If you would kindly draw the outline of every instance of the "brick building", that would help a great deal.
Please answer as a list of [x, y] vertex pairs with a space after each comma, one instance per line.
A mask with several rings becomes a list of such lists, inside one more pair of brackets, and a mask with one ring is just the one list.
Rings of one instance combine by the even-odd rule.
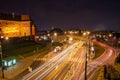
[[1, 37], [2, 35], [4, 39], [5, 37], [14, 38], [19, 38], [17, 37], [21, 38], [23, 37], [26, 38], [33, 39], [35, 35], [35, 27], [29, 15], [15, 15], [14, 13], [10, 14], [6, 14], [0, 13], [0, 23]]

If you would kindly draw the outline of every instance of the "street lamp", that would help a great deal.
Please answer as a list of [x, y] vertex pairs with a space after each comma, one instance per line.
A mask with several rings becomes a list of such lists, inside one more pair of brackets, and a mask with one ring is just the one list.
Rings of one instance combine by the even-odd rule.
[[109, 37], [112, 37], [112, 34], [109, 34]]
[[72, 41], [74, 39], [71, 37], [70, 36], [69, 41]]
[[86, 32], [85, 33], [84, 31], [83, 36], [86, 36]]
[[83, 79], [87, 80], [87, 65], [88, 59], [88, 55], [90, 52], [90, 47], [89, 36], [90, 32], [88, 31], [86, 32], [85, 33], [84, 31], [83, 36], [87, 36], [88, 42], [87, 44], [87, 41], [85, 47], [89, 47], [86, 49], [85, 60], [85, 78]]
[[85, 59], [85, 80], [87, 80], [87, 54], [86, 52]]
[[52, 49], [53, 40], [51, 38], [51, 51]]
[[57, 36], [57, 33], [55, 31], [54, 36]]
[[54, 39], [53, 40], [58, 42], [58, 38], [56, 37], [58, 37], [58, 33], [56, 32], [54, 32], [53, 37]]
[[2, 49], [2, 44], [1, 33], [2, 33], [0, 29], [0, 52], [1, 60], [0, 58], [1, 64], [2, 77], [4, 80], [4, 66], [2, 60], [3, 60]]
[[5, 37], [5, 40], [8, 40], [9, 38], [10, 37]]

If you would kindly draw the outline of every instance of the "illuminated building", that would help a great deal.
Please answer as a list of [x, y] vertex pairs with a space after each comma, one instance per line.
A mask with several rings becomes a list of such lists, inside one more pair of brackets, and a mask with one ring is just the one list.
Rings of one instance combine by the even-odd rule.
[[19, 38], [23, 37], [27, 37], [32, 38], [35, 36], [35, 27], [30, 17], [31, 16], [25, 15], [15, 15], [14, 13], [10, 14], [6, 14], [0, 13], [0, 29], [2, 32], [1, 36], [2, 35], [4, 37], [14, 38], [15, 37], [21, 37]]

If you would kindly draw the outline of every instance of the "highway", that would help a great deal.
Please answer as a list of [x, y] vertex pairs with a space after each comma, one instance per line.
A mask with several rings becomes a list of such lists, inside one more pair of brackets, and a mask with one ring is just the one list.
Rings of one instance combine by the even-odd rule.
[[74, 51], [70, 57], [66, 58], [66, 59], [62, 64], [61, 62], [61, 66], [60, 64], [58, 68], [57, 69], [57, 70], [52, 71], [49, 75], [44, 78], [43, 80], [69, 80], [71, 78], [72, 80], [72, 78], [75, 74], [75, 70], [77, 73], [78, 69], [77, 71], [77, 65], [80, 64], [82, 65], [80, 66], [84, 66], [80, 63], [83, 62], [84, 62], [84, 57], [82, 56], [85, 56], [84, 51], [85, 51], [83, 47], [81, 47], [81, 45], [77, 47], [77, 50], [74, 50]]
[[[97, 73], [93, 72], [95, 71], [101, 66], [105, 64], [113, 64], [116, 56], [115, 50], [109, 46], [99, 42], [95, 41], [97, 43], [106, 49], [104, 53], [98, 58], [97, 59], [92, 61], [93, 62], [88, 63], [87, 71], [87, 75], [91, 75], [90, 76], [86, 78], [89, 80], [91, 79], [92, 80], [95, 78], [93, 76]], [[79, 76], [79, 80], [84, 80], [84, 72]]]
[[52, 71], [59, 65], [63, 62], [65, 61], [63, 60], [66, 60], [68, 56], [72, 55], [73, 52], [77, 49], [79, 48], [75, 48], [80, 44], [80, 42], [76, 42], [78, 43], [75, 43], [63, 51], [53, 58], [46, 62], [42, 65], [36, 69], [32, 71], [32, 72], [28, 74], [23, 77], [22, 76], [22, 80], [41, 80], [42, 79], [46, 76]]
[[[85, 63], [85, 57], [86, 51], [87, 51], [85, 46], [82, 46], [84, 42], [85, 41], [81, 41], [77, 42], [73, 44], [61, 52], [57, 54], [57, 55], [46, 62], [42, 65], [37, 68], [30, 73], [22, 77], [22, 80], [84, 80], [84, 75], [85, 77], [84, 73]], [[114, 49], [102, 43], [95, 41], [95, 42], [105, 48], [105, 52], [98, 58], [89, 62], [88, 61], [87, 70], [87, 79], [90, 80], [96, 79], [95, 78], [97, 70], [99, 70], [100, 66], [104, 65], [105, 64], [113, 64], [114, 62], [115, 57], [116, 57]]]

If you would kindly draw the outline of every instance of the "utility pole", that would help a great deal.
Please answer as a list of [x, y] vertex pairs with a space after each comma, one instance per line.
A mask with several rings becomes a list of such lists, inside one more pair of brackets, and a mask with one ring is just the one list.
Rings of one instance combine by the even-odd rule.
[[88, 40], [88, 45], [86, 42], [86, 48], [87, 46], [86, 50], [85, 59], [85, 80], [87, 80], [87, 66], [88, 60], [88, 56], [90, 53], [90, 42]]
[[[88, 42], [86, 40], [86, 46], [85, 44], [86, 48], [85, 61], [85, 76], [84, 80], [87, 80], [87, 65], [88, 61], [87, 63], [88, 59], [88, 55], [90, 55], [90, 43], [89, 36], [90, 32], [87, 32], [83, 34], [87, 36]], [[87, 34], [88, 35], [86, 35], [86, 34]]]
[[1, 39], [2, 40], [0, 35], [0, 52], [1, 60], [0, 58], [1, 63], [1, 67], [2, 77], [4, 80], [4, 66], [2, 61], [3, 57], [2, 52], [2, 43]]
[[86, 51], [85, 60], [85, 80], [87, 80], [87, 53]]

